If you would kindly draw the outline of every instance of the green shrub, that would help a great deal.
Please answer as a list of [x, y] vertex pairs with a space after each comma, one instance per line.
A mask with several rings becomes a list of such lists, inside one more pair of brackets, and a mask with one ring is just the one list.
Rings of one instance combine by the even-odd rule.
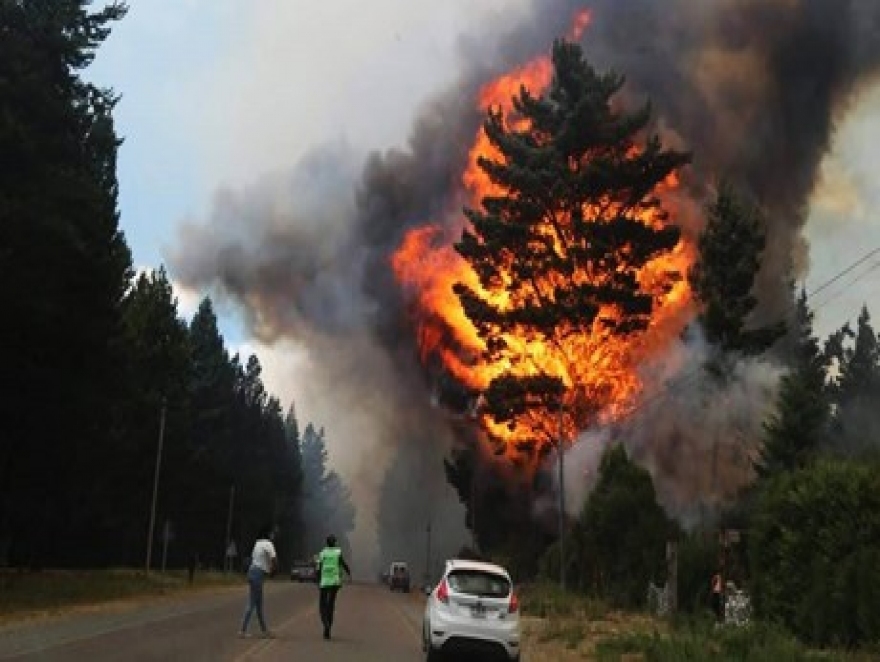
[[757, 614], [765, 619], [782, 623], [806, 641], [821, 645], [853, 646], [880, 641], [880, 466], [838, 461], [823, 461], [813, 466], [772, 478], [764, 487], [757, 502], [749, 548], [752, 577], [753, 603]]

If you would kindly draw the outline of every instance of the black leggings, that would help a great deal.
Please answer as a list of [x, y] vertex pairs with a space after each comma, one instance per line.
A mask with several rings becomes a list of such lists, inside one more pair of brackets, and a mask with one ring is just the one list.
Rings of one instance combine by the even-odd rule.
[[320, 614], [322, 623], [327, 630], [331, 629], [333, 622], [335, 608], [336, 598], [339, 588], [339, 586], [320, 587]]

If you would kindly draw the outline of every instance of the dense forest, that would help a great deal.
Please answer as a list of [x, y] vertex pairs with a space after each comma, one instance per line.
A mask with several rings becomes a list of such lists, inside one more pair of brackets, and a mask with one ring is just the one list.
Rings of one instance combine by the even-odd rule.
[[[114, 22], [123, 18], [128, 8], [119, 2], [91, 12], [87, 1], [3, 2], [0, 6], [0, 301], [5, 311], [0, 336], [6, 354], [6, 388], [0, 411], [4, 424], [0, 440], [0, 565], [55, 566], [141, 565], [150, 557], [153, 567], [184, 564], [194, 555], [205, 565], [222, 568], [228, 544], [235, 541], [240, 564], [260, 526], [273, 525], [283, 565], [295, 555], [314, 552], [315, 539], [306, 535], [306, 521], [323, 528], [329, 523], [308, 520], [308, 513], [327, 508], [322, 499], [338, 499], [344, 515], [333, 520], [343, 537], [353, 529], [353, 507], [340, 477], [327, 468], [323, 435], [316, 440], [310, 423], [302, 440], [298, 422], [264, 386], [259, 359], [232, 354], [225, 345], [211, 299], [205, 298], [191, 320], [183, 319], [168, 275], [162, 267], [137, 274], [120, 225], [116, 160], [121, 141], [114, 127], [113, 112], [118, 99], [112, 91], [91, 85], [83, 76]], [[333, 492], [305, 495], [303, 487], [329, 478]]]

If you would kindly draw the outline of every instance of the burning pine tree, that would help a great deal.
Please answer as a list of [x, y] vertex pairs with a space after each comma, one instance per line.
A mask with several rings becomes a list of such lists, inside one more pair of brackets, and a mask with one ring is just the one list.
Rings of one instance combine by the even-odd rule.
[[579, 45], [562, 40], [554, 43], [552, 55], [553, 76], [546, 94], [534, 97], [524, 85], [513, 99], [511, 111], [490, 107], [484, 126], [485, 150], [476, 163], [491, 183], [478, 208], [464, 210], [469, 222], [455, 248], [477, 277], [458, 281], [453, 288], [485, 348], [481, 360], [495, 369], [483, 393], [482, 423], [500, 451], [532, 462], [544, 455], [561, 432], [563, 439], [624, 409], [639, 389], [631, 342], [624, 342], [651, 326], [653, 313], [681, 279], [671, 255], [680, 242], [680, 230], [670, 221], [657, 194], [675, 181], [677, 170], [689, 162], [690, 155], [663, 147], [658, 137], [647, 134], [651, 115], [649, 104], [632, 113], [620, 111], [615, 99], [625, 80], [614, 73], [599, 74], [588, 64]]

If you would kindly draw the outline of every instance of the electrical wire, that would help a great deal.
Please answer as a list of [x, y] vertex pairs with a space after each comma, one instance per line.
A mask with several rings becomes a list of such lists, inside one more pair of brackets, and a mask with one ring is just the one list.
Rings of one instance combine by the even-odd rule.
[[812, 291], [808, 293], [807, 298], [811, 298], [831, 285], [860, 265], [872, 257], [880, 252], [880, 247], [876, 247], [848, 267], [841, 271], [831, 278], [820, 285]]

